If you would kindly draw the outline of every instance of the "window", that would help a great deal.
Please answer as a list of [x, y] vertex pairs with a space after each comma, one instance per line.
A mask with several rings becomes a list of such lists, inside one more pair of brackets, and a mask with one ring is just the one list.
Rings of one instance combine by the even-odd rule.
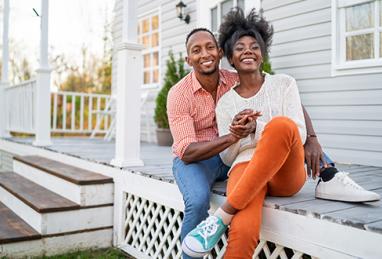
[[333, 68], [334, 75], [362, 73], [382, 72], [382, 0], [333, 0], [336, 8], [331, 8], [334, 10], [332, 23], [334, 23], [332, 34], [334, 40], [333, 57]]
[[160, 80], [160, 48], [159, 21], [159, 17], [158, 13], [154, 13], [145, 16], [138, 21], [138, 41], [144, 46], [144, 50], [142, 51], [143, 57], [143, 79], [144, 87], [158, 87]]
[[239, 7], [244, 10], [245, 8], [244, 0], [235, 0], [237, 1], [231, 0], [227, 0], [223, 1], [217, 1], [216, 5], [210, 8], [210, 15], [211, 19], [210, 24], [211, 31], [213, 31], [217, 35], [218, 27], [220, 24], [223, 17], [234, 7]]

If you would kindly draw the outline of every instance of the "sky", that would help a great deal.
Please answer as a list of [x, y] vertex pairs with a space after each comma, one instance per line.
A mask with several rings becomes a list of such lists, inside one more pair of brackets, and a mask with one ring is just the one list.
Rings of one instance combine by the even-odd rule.
[[[106, 20], [110, 23], [112, 20], [114, 0], [49, 0], [49, 45], [51, 54], [65, 53], [65, 55], [71, 63], [79, 64], [81, 61], [81, 47], [86, 46], [88, 51], [96, 55], [101, 56], [103, 52], [103, 43], [102, 38], [104, 34], [104, 25]], [[41, 13], [41, 0], [10, 0], [10, 19], [9, 36], [16, 44], [20, 50], [20, 55], [25, 55], [36, 69], [39, 53], [40, 27], [40, 20], [33, 11], [34, 7], [38, 13]], [[2, 17], [3, 1], [1, 0], [1, 21]], [[0, 29], [2, 35], [2, 20]]]

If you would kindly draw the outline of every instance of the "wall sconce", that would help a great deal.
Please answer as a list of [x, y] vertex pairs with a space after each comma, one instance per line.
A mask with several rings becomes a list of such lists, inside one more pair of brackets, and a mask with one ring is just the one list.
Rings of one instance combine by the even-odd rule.
[[190, 18], [189, 14], [185, 15], [184, 13], [184, 9], [187, 5], [182, 2], [184, 1], [180, 1], [176, 6], [176, 9], [177, 15], [179, 19], [184, 21], [187, 24], [189, 24], [190, 20]]

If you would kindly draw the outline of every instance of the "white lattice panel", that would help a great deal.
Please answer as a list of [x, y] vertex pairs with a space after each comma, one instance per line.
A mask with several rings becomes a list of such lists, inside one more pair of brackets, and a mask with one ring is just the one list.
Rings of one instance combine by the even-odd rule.
[[[125, 193], [124, 208], [123, 206], [124, 214], [124, 244], [136, 251], [136, 254], [143, 254], [150, 258], [156, 259], [169, 258], [174, 259], [181, 258], [180, 230], [183, 216], [182, 212], [164, 205], [127, 193]], [[262, 239], [257, 248], [253, 257], [255, 259], [306, 259], [311, 257], [303, 253]], [[227, 238], [224, 234], [222, 238], [211, 253], [206, 258], [210, 259], [223, 258], [227, 242]]]

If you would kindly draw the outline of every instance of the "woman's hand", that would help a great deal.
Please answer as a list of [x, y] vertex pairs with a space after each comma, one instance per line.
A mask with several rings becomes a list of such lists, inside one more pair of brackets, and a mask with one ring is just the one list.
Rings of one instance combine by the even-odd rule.
[[234, 118], [229, 128], [232, 135], [239, 139], [247, 137], [250, 134], [255, 132], [257, 124], [256, 120], [260, 115], [261, 117], [261, 112], [257, 111], [256, 112], [250, 109], [246, 109], [237, 114]]
[[324, 167], [327, 167], [327, 163], [325, 160], [323, 152], [321, 146], [318, 141], [316, 137], [308, 137], [304, 145], [304, 151], [305, 159], [307, 166], [308, 175], [313, 177], [313, 179], [314, 179], [320, 175], [320, 161], [322, 161]]

